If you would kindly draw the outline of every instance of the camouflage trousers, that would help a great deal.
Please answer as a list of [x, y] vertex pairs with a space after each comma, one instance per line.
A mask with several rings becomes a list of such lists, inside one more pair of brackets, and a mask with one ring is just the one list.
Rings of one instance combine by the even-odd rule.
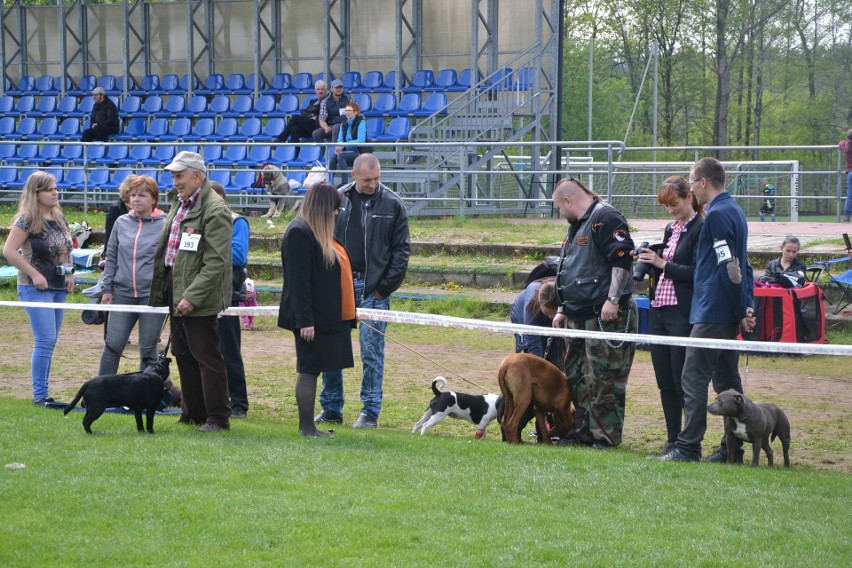
[[[621, 445], [625, 411], [627, 381], [631, 369], [636, 347], [636, 343], [587, 339], [568, 338], [566, 342], [567, 350], [564, 368], [572, 390], [572, 397], [575, 410], [573, 431], [568, 435], [588, 445], [600, 440], [616, 446]], [[597, 316], [586, 320], [567, 320], [567, 328], [576, 330], [618, 332], [638, 333], [638, 315], [636, 303], [631, 299], [628, 307], [619, 309], [618, 321], [605, 323], [602, 329]]]

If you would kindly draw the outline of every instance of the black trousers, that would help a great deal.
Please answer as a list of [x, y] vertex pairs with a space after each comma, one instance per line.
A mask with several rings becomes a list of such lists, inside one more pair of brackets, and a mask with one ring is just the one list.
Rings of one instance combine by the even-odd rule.
[[[681, 381], [686, 352], [686, 348], [677, 346], [654, 344], [650, 349], [656, 380], [660, 393], [661, 402], [667, 430], [667, 442], [675, 442], [681, 429], [683, 408], [683, 391]], [[650, 334], [673, 337], [689, 337], [692, 326], [689, 322], [689, 313], [679, 305], [651, 308], [649, 315], [648, 330]]]
[[276, 138], [279, 142], [283, 143], [288, 141], [293, 142], [298, 142], [303, 138], [311, 138], [313, 132], [317, 127], [317, 123], [316, 119], [299, 115], [295, 115], [290, 118], [281, 134]]
[[226, 365], [231, 409], [236, 410], [248, 411], [248, 403], [246, 381], [244, 363], [241, 354], [241, 328], [239, 316], [224, 316], [219, 318], [218, 325], [220, 348]]
[[82, 142], [89, 142], [96, 141], [107, 142], [110, 135], [116, 134], [115, 132], [111, 132], [105, 127], [101, 125], [98, 125], [94, 127], [84, 130], [81, 137]]

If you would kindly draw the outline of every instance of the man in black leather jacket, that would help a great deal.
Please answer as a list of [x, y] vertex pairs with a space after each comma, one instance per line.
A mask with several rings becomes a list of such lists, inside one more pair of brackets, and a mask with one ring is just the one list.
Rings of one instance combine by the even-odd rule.
[[105, 90], [101, 87], [96, 87], [92, 92], [95, 102], [92, 109], [90, 120], [90, 127], [82, 132], [82, 142], [89, 142], [96, 141], [107, 142], [110, 135], [117, 134], [120, 130], [120, 125], [117, 107], [113, 101], [106, 96]]
[[[392, 191], [380, 183], [381, 168], [378, 160], [373, 154], [365, 153], [355, 158], [352, 175], [356, 182], [344, 186], [339, 190], [343, 199], [336, 223], [335, 236], [347, 249], [353, 272], [357, 307], [389, 310], [390, 296], [402, 283], [407, 269], [410, 251], [409, 229], [406, 209], [401, 199]], [[384, 334], [387, 322], [362, 321], [360, 328], [360, 350], [363, 366], [361, 397], [363, 407], [352, 428], [376, 428], [381, 407], [384, 360]], [[314, 420], [318, 423], [342, 423], [343, 396], [342, 371], [323, 372], [323, 385], [319, 400], [323, 410]]]

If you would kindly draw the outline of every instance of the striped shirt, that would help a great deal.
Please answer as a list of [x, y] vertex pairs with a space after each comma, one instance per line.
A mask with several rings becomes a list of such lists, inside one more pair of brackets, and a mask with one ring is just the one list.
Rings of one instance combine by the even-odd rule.
[[187, 199], [179, 199], [180, 204], [171, 224], [169, 232], [169, 238], [164, 259], [166, 267], [173, 267], [175, 263], [177, 252], [178, 251], [181, 237], [180, 232], [180, 226], [181, 222], [186, 215], [192, 208], [196, 202], [200, 193], [200, 187]]

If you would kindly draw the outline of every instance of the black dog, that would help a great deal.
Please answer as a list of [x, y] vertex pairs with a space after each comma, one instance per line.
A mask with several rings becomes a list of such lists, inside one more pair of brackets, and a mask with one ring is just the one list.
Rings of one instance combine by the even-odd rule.
[[101, 416], [108, 407], [125, 406], [134, 411], [138, 431], [143, 432], [142, 411], [146, 411], [146, 420], [147, 432], [153, 434], [153, 419], [158, 406], [173, 385], [169, 377], [169, 365], [172, 359], [161, 356], [158, 360], [147, 367], [144, 371], [124, 374], [98, 376], [86, 382], [63, 412], [66, 416], [82, 398], [85, 402], [86, 412], [82, 422], [86, 432], [92, 434], [91, 424]]

